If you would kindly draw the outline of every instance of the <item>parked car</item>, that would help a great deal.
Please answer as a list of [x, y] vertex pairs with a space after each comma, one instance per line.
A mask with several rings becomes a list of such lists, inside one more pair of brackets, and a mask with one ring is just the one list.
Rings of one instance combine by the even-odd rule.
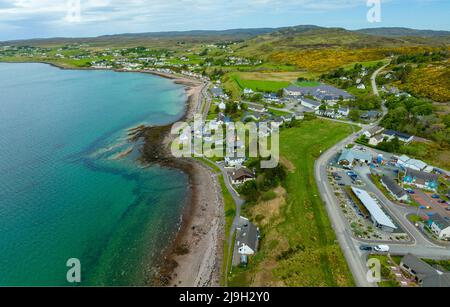
[[438, 202], [438, 203], [443, 204], [447, 204], [447, 201], [440, 199]]
[[375, 246], [374, 249], [375, 251], [383, 253], [386, 253], [390, 251], [390, 247], [386, 245], [377, 245], [379, 246]]
[[450, 207], [448, 207], [444, 210], [449, 211], [450, 211]]
[[415, 194], [415, 191], [411, 189], [406, 189], [406, 192], [409, 194]]
[[440, 196], [437, 194], [433, 194], [431, 197], [434, 199], [440, 199]]
[[445, 173], [441, 170], [436, 168], [434, 168], [434, 171], [439, 174], [441, 175]]
[[370, 246], [366, 245], [361, 245], [360, 248], [361, 251], [369, 251], [369, 252], [373, 250], [374, 249]]

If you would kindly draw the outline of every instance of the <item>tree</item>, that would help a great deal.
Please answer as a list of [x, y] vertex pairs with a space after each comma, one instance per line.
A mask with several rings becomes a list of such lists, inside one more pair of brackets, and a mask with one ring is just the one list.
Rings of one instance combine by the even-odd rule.
[[241, 187], [240, 185], [239, 190], [238, 188], [240, 194], [244, 196], [247, 201], [257, 201], [259, 197], [260, 193], [257, 187], [256, 181], [253, 180], [245, 182]]
[[357, 109], [354, 109], [350, 110], [349, 114], [349, 118], [353, 121], [357, 121], [359, 120], [361, 115], [359, 110]]

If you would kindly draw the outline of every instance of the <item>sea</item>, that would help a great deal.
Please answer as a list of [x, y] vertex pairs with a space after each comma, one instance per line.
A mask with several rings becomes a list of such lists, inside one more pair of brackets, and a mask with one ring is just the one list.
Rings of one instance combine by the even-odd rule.
[[[181, 216], [189, 190], [188, 176], [181, 171], [154, 166], [149, 167], [139, 162], [140, 144], [129, 141], [129, 129], [141, 125], [165, 125], [176, 121], [184, 115], [186, 96], [183, 86], [175, 84], [170, 80], [148, 74], [85, 70], [63, 70], [46, 64], [24, 63], [0, 63], [0, 286], [139, 286], [151, 284], [165, 249], [173, 239], [180, 225]], [[79, 271], [80, 282], [73, 282]]]

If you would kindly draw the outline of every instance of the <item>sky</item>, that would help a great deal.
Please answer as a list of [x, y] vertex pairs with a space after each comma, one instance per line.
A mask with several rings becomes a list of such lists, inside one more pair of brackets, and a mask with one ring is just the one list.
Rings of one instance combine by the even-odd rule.
[[[0, 0], [0, 41], [33, 38], [60, 37], [89, 37], [109, 34], [197, 30], [218, 30], [242, 28], [277, 27], [309, 24], [330, 27], [342, 27], [348, 29], [356, 29], [374, 27], [407, 27], [419, 29], [450, 30], [450, 0]], [[367, 2], [380, 2], [381, 22], [370, 23], [367, 18], [367, 13], [370, 9]]]

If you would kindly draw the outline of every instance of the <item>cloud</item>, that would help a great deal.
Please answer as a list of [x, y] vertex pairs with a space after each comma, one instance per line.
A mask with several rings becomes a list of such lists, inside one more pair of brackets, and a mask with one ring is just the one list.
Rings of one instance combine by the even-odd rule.
[[[79, 0], [80, 5], [80, 18], [71, 18], [70, 11], [70, 4], [78, 0], [0, 0], [0, 39], [7, 35], [11, 36], [15, 35], [26, 36], [37, 33], [43, 33], [38, 36], [82, 36], [128, 32], [142, 32], [168, 30], [215, 29], [237, 27], [280, 26], [290, 24], [300, 24], [304, 23], [301, 17], [308, 13], [327, 13], [350, 12], [356, 8], [366, 7], [366, 0]], [[382, 0], [382, 3], [393, 2], [400, 2], [404, 0]], [[410, 2], [428, 2], [434, 0], [410, 0]], [[309, 23], [321, 23], [325, 19], [313, 20]], [[22, 29], [18, 34], [17, 27]]]

